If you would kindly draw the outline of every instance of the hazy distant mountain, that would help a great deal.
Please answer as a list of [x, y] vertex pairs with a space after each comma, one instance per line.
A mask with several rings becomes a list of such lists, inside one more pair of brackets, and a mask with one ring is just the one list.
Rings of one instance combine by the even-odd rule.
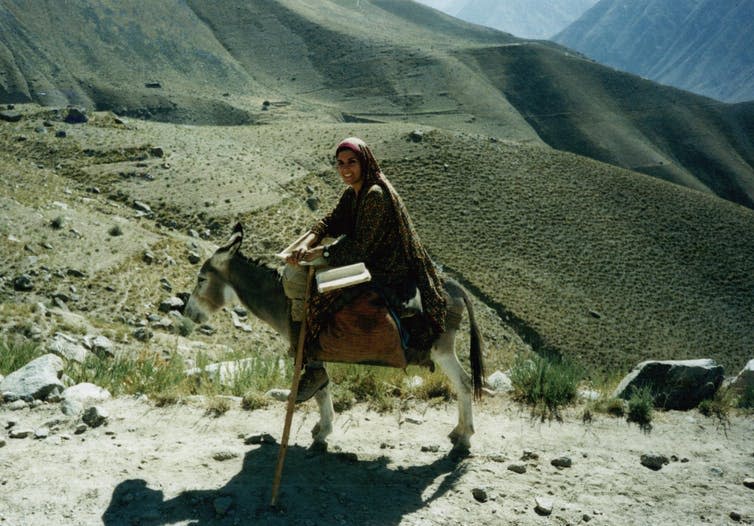
[[728, 102], [754, 101], [754, 1], [686, 0], [602, 0], [578, 20], [554, 37], [555, 41], [581, 52], [599, 62], [670, 85]]
[[417, 0], [422, 3], [466, 21], [498, 29], [525, 38], [547, 39], [553, 36], [575, 20], [589, 8], [595, 4], [597, 0], [432, 0]]

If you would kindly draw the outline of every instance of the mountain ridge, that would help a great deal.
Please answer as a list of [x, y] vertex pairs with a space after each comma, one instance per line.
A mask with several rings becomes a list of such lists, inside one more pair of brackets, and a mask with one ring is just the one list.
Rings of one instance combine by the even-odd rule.
[[754, 7], [750, 2], [722, 3], [709, 0], [679, 0], [675, 2], [664, 2], [657, 0], [644, 0], [628, 3], [611, 0], [602, 0], [552, 39], [557, 42], [576, 50], [604, 64], [722, 101], [734, 103], [754, 100], [754, 52], [751, 48]]

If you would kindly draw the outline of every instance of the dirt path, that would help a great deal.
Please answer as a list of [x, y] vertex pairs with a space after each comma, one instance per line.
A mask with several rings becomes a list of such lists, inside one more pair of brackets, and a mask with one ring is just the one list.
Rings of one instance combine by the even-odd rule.
[[[309, 452], [309, 430], [317, 419], [314, 403], [307, 404], [296, 413], [283, 479], [279, 512], [267, 508], [278, 448], [276, 444], [244, 444], [244, 437], [267, 433], [280, 439], [285, 405], [277, 403], [270, 409], [248, 412], [235, 408], [216, 419], [192, 404], [158, 409], [147, 401], [124, 397], [102, 404], [110, 416], [108, 424], [75, 435], [77, 421], [66, 418], [55, 404], [13, 412], [0, 405], [0, 436], [7, 444], [0, 448], [0, 525], [54, 524], [67, 525], [189, 525], [261, 524], [266, 525], [316, 525], [617, 524], [729, 524], [731, 512], [740, 514], [743, 524], [754, 520], [754, 491], [742, 485], [745, 478], [754, 476], [754, 419], [736, 417], [726, 433], [697, 412], [656, 414], [654, 430], [648, 435], [621, 420], [600, 416], [589, 425], [582, 424], [576, 411], [561, 424], [532, 422], [516, 405], [504, 399], [490, 399], [477, 408], [473, 455], [459, 460], [448, 457], [449, 443], [445, 437], [454, 424], [456, 410], [453, 404], [436, 407], [420, 405], [407, 412], [380, 415], [360, 406], [338, 416], [328, 453]], [[641, 465], [639, 456], [655, 451], [672, 460], [657, 472]], [[46, 425], [51, 429], [48, 438], [9, 439], [11, 429], [38, 429]], [[536, 498], [552, 501], [552, 513], [546, 517], [535, 512]], [[572, 459], [571, 468], [555, 468], [550, 460], [564, 455]], [[508, 469], [512, 463], [527, 468], [521, 475]], [[520, 460], [526, 449], [538, 458]]]

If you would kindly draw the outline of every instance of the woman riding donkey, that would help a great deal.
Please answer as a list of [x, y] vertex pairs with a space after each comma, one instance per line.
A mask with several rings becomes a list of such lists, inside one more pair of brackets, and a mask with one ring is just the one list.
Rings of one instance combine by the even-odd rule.
[[[382, 173], [369, 147], [359, 138], [347, 138], [338, 145], [335, 152], [337, 170], [347, 186], [335, 208], [313, 226], [302, 240], [291, 252], [283, 273], [283, 286], [291, 302], [291, 342], [295, 342], [303, 319], [307, 315], [305, 367], [299, 386], [297, 402], [307, 400], [328, 384], [329, 379], [322, 363], [313, 358], [321, 335], [338, 312], [369, 294], [372, 305], [376, 295], [397, 319], [410, 320], [410, 347], [428, 352], [437, 337], [444, 331], [447, 307], [441, 281], [413, 226], [405, 206], [392, 185]], [[325, 260], [326, 265], [334, 267], [363, 262], [371, 273], [372, 279], [369, 283], [314, 295], [310, 298], [308, 313], [303, 312], [304, 293], [308, 273], [298, 265], [299, 263]], [[332, 244], [323, 244], [324, 240], [337, 238]]]

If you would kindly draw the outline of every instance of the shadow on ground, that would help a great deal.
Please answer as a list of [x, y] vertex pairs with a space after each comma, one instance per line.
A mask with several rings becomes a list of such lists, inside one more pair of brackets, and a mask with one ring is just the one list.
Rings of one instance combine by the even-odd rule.
[[105, 526], [147, 525], [152, 526], [180, 523], [198, 525], [252, 524], [256, 525], [323, 524], [398, 525], [404, 516], [428, 505], [454, 487], [465, 471], [465, 463], [451, 456], [442, 457], [429, 464], [406, 467], [390, 465], [390, 457], [382, 456], [372, 459], [359, 459], [354, 454], [314, 452], [299, 446], [290, 446], [287, 453], [277, 510], [270, 508], [271, 488], [277, 456], [277, 446], [260, 446], [246, 453], [242, 470], [224, 486], [216, 489], [188, 490], [166, 501], [162, 491], [150, 489], [144, 479], [130, 479], [122, 482], [115, 488], [109, 505], [103, 516]]

